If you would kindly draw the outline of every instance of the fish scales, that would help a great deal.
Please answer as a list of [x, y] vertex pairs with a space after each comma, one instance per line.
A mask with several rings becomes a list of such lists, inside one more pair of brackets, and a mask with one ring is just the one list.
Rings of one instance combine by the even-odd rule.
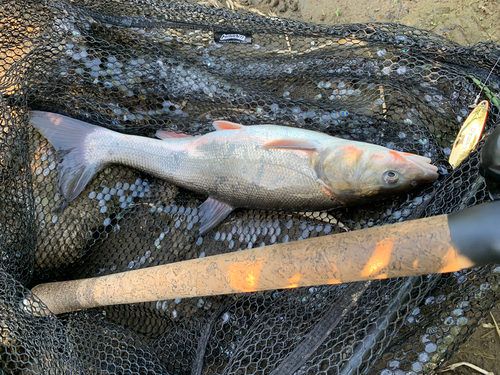
[[223, 121], [214, 121], [215, 132], [199, 136], [191, 136], [162, 131], [157, 132], [158, 139], [123, 134], [60, 115], [44, 112], [32, 111], [31, 122], [52, 144], [62, 158], [58, 186], [67, 201], [75, 199], [95, 173], [111, 164], [123, 164], [151, 174], [177, 185], [209, 197], [200, 207], [200, 232], [205, 233], [223, 220], [237, 207], [246, 208], [298, 211], [308, 210], [318, 211], [361, 202], [406, 190], [425, 182], [433, 182], [438, 176], [436, 167], [430, 164], [430, 159], [413, 154], [393, 151], [381, 146], [347, 140], [308, 130], [274, 125], [247, 126]]
[[88, 151], [86, 157], [89, 163], [115, 163], [127, 165], [170, 181], [174, 181], [177, 185], [224, 201], [234, 207], [292, 210], [299, 206], [306, 206], [312, 209], [324, 209], [332, 206], [332, 198], [323, 193], [319, 184], [317, 175], [310, 161], [309, 151], [288, 149], [265, 149], [261, 146], [275, 137], [300, 139], [308, 135], [309, 131], [299, 131], [293, 134], [280, 127], [262, 125], [255, 129], [250, 128], [244, 132], [240, 130], [229, 130], [210, 133], [203, 137], [173, 138], [161, 141], [142, 137], [138, 138], [104, 130], [99, 130], [88, 136], [86, 147]]

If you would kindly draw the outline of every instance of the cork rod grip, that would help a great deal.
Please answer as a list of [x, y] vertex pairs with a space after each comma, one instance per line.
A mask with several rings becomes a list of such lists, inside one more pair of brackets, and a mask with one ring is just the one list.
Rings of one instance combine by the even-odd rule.
[[472, 265], [467, 258], [462, 259], [453, 247], [449, 231], [447, 215], [434, 217], [311, 239], [286, 243], [159, 266], [94, 278], [36, 285], [31, 291], [46, 304], [50, 311], [56, 314], [105, 305], [125, 304], [179, 298], [203, 296], [328, 284], [455, 271]]

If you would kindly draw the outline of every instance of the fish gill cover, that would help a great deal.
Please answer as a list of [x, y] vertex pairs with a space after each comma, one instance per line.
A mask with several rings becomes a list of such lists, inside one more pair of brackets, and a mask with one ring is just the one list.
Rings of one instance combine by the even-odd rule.
[[[492, 266], [447, 274], [359, 283], [103, 307], [59, 316], [29, 313], [45, 309], [28, 290], [41, 282], [88, 278], [267, 245], [356, 230], [457, 211], [491, 199], [479, 170], [479, 153], [484, 141], [454, 171], [447, 162], [456, 135], [500, 54], [499, 45], [483, 42], [469, 48], [452, 44], [429, 32], [393, 24], [317, 25], [177, 1], [74, 1], [0, 2], [0, 115], [1, 173], [0, 196], [0, 302], [0, 367], [4, 373], [159, 374], [300, 373], [383, 374], [418, 373], [435, 369], [455, 351], [499, 298], [499, 267]], [[57, 189], [58, 157], [50, 143], [30, 126], [28, 110], [56, 112], [127, 134], [153, 136], [158, 129], [197, 135], [213, 131], [213, 120], [226, 120], [249, 125], [269, 123], [315, 130], [350, 140], [363, 141], [431, 158], [441, 175], [435, 183], [376, 202], [325, 212], [302, 213], [239, 209], [205, 235], [198, 234], [199, 207], [205, 198], [131, 168], [113, 165], [97, 173], [77, 199], [68, 204]], [[492, 100], [500, 90], [500, 67], [495, 68], [480, 99]], [[215, 33], [246, 35], [251, 43], [215, 43]], [[492, 104], [484, 132], [490, 133], [500, 121], [500, 109]]]

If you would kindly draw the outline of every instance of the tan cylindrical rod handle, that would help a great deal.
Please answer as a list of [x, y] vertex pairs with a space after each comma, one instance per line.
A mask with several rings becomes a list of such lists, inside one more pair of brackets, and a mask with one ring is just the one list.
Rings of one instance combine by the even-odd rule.
[[[469, 255], [468, 250], [460, 251], [452, 242], [447, 214], [428, 218], [350, 232], [235, 252], [94, 278], [36, 285], [31, 291], [41, 299], [54, 314], [107, 305], [124, 304], [180, 298], [204, 296], [329, 284], [425, 274], [450, 272], [478, 265]], [[499, 205], [494, 203], [496, 212], [500, 212]]]

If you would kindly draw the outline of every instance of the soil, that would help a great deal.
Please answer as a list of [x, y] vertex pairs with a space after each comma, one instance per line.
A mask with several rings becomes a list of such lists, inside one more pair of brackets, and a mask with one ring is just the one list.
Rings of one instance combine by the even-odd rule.
[[461, 45], [470, 46], [477, 42], [484, 41], [500, 42], [500, 0], [358, 0], [206, 0], [201, 2], [216, 3], [237, 9], [257, 11], [264, 14], [295, 19], [307, 22], [329, 24], [379, 22], [393, 22], [424, 29], [431, 31]]
[[[500, 0], [351, 0], [198, 0], [202, 3], [207, 3], [215, 7], [223, 6], [241, 10], [247, 10], [268, 15], [290, 18], [308, 22], [326, 24], [381, 22], [393, 22], [428, 30], [460, 45], [470, 46], [478, 42], [492, 42], [500, 44]], [[488, 315], [465, 343], [459, 349], [441, 368], [461, 362], [468, 362], [495, 374], [500, 375], [500, 337], [494, 328], [485, 328], [483, 324], [493, 324], [492, 318]], [[480, 373], [468, 367], [462, 366], [443, 374], [466, 375]], [[500, 325], [500, 305], [491, 312]]]
[[[444, 367], [461, 362], [466, 362], [471, 363], [485, 370], [492, 372], [496, 375], [500, 374], [500, 336], [494, 328], [487, 328], [482, 325], [487, 324], [494, 325], [492, 318], [488, 315], [482, 322], [472, 335], [442, 367]], [[462, 366], [455, 370], [444, 372], [443, 375], [461, 375], [480, 374], [468, 367]], [[492, 311], [493, 316], [498, 324], [500, 324], [500, 307], [498, 304]]]

